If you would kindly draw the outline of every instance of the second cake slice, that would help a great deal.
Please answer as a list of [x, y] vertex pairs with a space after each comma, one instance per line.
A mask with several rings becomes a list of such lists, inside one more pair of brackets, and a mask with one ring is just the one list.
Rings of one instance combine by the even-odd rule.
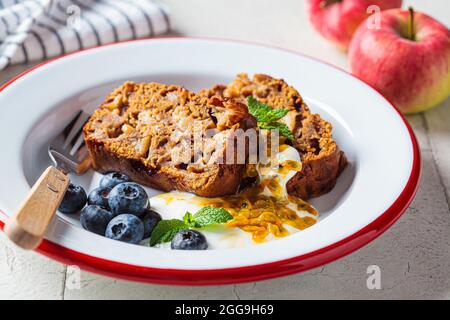
[[346, 157], [332, 137], [332, 125], [317, 114], [312, 114], [297, 90], [281, 79], [277, 79], [263, 74], [255, 74], [251, 80], [247, 74], [238, 74], [236, 78], [227, 85], [218, 85], [210, 89], [203, 90], [200, 94], [207, 97], [220, 96], [218, 97], [232, 98], [245, 104], [247, 96], [252, 96], [259, 101], [266, 104], [271, 108], [288, 110], [289, 112], [282, 120], [292, 132], [295, 138], [292, 144], [300, 153], [303, 167], [302, 171], [297, 173], [287, 184], [287, 190], [289, 194], [305, 199], [322, 195], [332, 190], [339, 176], [347, 164]]

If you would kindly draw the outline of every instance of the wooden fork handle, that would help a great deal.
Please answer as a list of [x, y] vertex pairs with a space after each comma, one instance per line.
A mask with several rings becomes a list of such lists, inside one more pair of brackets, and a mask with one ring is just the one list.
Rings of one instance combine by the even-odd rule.
[[42, 241], [50, 223], [63, 198], [69, 183], [69, 178], [59, 170], [54, 167], [48, 167], [45, 171], [34, 185], [24, 202], [21, 205], [16, 213], [6, 222], [4, 230], [9, 239], [17, 245], [25, 249], [30, 250], [35, 249]]

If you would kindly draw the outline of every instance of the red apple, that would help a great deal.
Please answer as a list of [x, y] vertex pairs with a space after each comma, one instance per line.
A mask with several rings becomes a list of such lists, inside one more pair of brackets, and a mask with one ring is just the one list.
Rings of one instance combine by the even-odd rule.
[[402, 7], [402, 0], [307, 0], [307, 8], [311, 22], [316, 30], [326, 38], [332, 41], [345, 50], [348, 46], [355, 31], [362, 21], [363, 21], [371, 14], [366, 12], [370, 6], [375, 5], [382, 10]]
[[413, 113], [426, 110], [444, 101], [450, 94], [450, 30], [445, 26], [429, 16], [409, 10], [392, 9], [381, 13], [380, 28], [370, 29], [363, 22], [356, 32], [349, 49], [349, 57], [352, 73], [377, 89], [395, 104], [403, 113]]

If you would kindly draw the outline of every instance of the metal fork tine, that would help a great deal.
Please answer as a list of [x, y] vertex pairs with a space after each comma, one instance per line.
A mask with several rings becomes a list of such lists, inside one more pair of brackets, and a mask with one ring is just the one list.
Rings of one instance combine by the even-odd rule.
[[85, 173], [90, 168], [90, 160], [82, 132], [84, 126], [90, 117], [90, 115], [84, 112], [80, 111], [57, 137], [50, 142], [48, 146], [48, 153], [53, 162], [56, 167], [66, 174], [70, 172], [77, 174]]
[[84, 138], [82, 134], [81, 133], [78, 137], [78, 138], [72, 148], [69, 153], [72, 156], [74, 156], [78, 150], [84, 143]]
[[[76, 120], [72, 126], [69, 133], [66, 138], [64, 142], [63, 147], [65, 149], [69, 146], [73, 139], [77, 137], [77, 135], [83, 136], [80, 134], [83, 127], [88, 120], [90, 116], [90, 115], [82, 111], [80, 111], [78, 115]], [[78, 138], [76, 144], [79, 140], [79, 138]], [[79, 147], [78, 145], [77, 150]]]

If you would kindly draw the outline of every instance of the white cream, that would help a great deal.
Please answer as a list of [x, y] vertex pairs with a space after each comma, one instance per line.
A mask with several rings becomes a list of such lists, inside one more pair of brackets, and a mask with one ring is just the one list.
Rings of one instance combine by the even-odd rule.
[[[298, 172], [293, 170], [289, 170], [286, 174], [281, 174], [279, 171], [279, 167], [283, 162], [288, 160], [297, 162], [301, 163], [299, 152], [294, 148], [290, 146], [286, 146], [284, 150], [276, 154], [274, 161], [272, 161], [273, 165], [267, 168], [260, 165], [257, 166], [257, 170], [260, 177], [261, 182], [268, 179], [272, 179], [275, 177], [277, 177], [281, 186], [283, 187], [284, 193], [284, 197], [287, 198], [288, 196], [286, 188], [287, 182]], [[270, 191], [266, 188], [263, 194], [271, 195]]]

